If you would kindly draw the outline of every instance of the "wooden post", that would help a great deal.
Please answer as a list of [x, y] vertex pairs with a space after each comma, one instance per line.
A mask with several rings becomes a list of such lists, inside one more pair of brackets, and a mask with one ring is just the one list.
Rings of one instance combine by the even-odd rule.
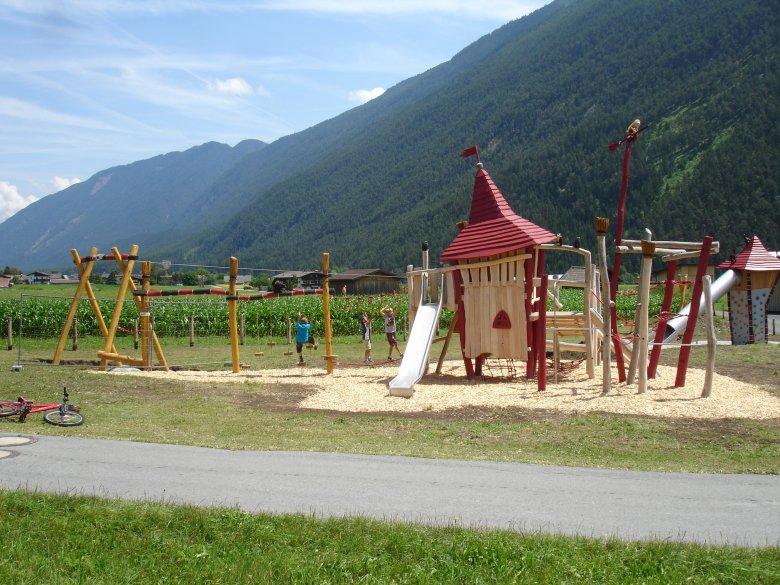
[[[130, 256], [124, 266], [123, 278], [117, 291], [116, 303], [106, 337], [103, 352], [104, 354], [117, 353], [113, 350], [114, 344], [113, 344], [121, 314], [122, 304], [125, 300], [126, 295], [131, 278], [132, 271], [138, 252], [138, 245], [133, 244], [130, 249]], [[106, 357], [101, 357], [101, 366], [106, 368], [108, 360]], [[116, 248], [112, 249], [116, 257], [121, 258], [121, 255]]]
[[12, 322], [12, 318], [8, 317], [7, 320], [7, 348], [10, 352], [13, 348], [13, 341]]
[[647, 389], [648, 333], [649, 309], [649, 288], [653, 257], [655, 250], [655, 244], [650, 241], [642, 241], [642, 265], [640, 275], [639, 295], [640, 311], [638, 326], [638, 333], [631, 357], [636, 356], [635, 364], [639, 371], [638, 393], [645, 393]]
[[240, 362], [237, 323], [237, 309], [236, 286], [238, 267], [238, 261], [236, 257], [230, 256], [230, 263], [228, 300], [229, 322], [231, 344], [232, 366], [233, 373], [240, 373]]
[[585, 335], [586, 355], [586, 371], [589, 379], [593, 379], [595, 375], [594, 345], [593, 343], [594, 339], [592, 327], [591, 310], [591, 294], [593, 287], [593, 272], [594, 268], [591, 262], [591, 256], [588, 251], [585, 257], [585, 274], [583, 308], [583, 320], [586, 331]]
[[681, 285], [680, 283], [681, 291], [681, 307], [684, 307], [686, 304], [686, 297], [687, 289], [689, 285], [689, 278], [687, 274], [683, 274], [681, 278]]
[[541, 284], [539, 292], [539, 317], [537, 321], [537, 337], [538, 367], [537, 388], [540, 392], [546, 390], [546, 370], [547, 366], [546, 353], [546, 303], [548, 283], [548, 275], [544, 273], [541, 277]]
[[72, 327], [72, 351], [78, 351], [78, 322], [76, 317], [74, 317]]
[[323, 316], [324, 322], [325, 344], [326, 352], [324, 358], [326, 361], [326, 368], [327, 374], [332, 375], [333, 371], [333, 361], [335, 357], [332, 353], [332, 333], [330, 313], [329, 269], [329, 252], [323, 252], [322, 257], [323, 287]]
[[[112, 252], [114, 255], [116, 263], [123, 276], [123, 283], [127, 280], [127, 285], [131, 291], [135, 291], [136, 287], [131, 277], [132, 271], [132, 266], [128, 266], [123, 259], [117, 248], [113, 247]], [[152, 346], [161, 366], [164, 371], [168, 371], [168, 365], [160, 344], [153, 327], [153, 323], [150, 319], [150, 329], [147, 333], [151, 340]], [[133, 298], [139, 313], [148, 312], [151, 304], [147, 302], [145, 311], [143, 307], [142, 299], [134, 295]], [[145, 358], [151, 365], [151, 357], [148, 351]], [[137, 246], [134, 246], [135, 250], [133, 256], [137, 255]], [[151, 287], [149, 281], [147, 290]], [[134, 258], [128, 258], [129, 261]]]
[[189, 343], [190, 347], [194, 347], [195, 343], [195, 335], [194, 316], [191, 315], [189, 318]]
[[[140, 306], [139, 310], [141, 323], [141, 350], [143, 365], [148, 369], [152, 368], [151, 350], [152, 344], [150, 343], [152, 334], [151, 311], [151, 304], [147, 295], [140, 298]], [[141, 287], [143, 291], [149, 291], [151, 287], [150, 281], [151, 271], [151, 261], [141, 261], [142, 275], [142, 280]]]
[[524, 264], [525, 272], [525, 296], [526, 318], [526, 331], [528, 351], [526, 369], [526, 378], [529, 379], [533, 378], [536, 368], [535, 322], [531, 322], [531, 314], [534, 308], [534, 304], [532, 302], [534, 290], [533, 283], [534, 274], [533, 269], [533, 262], [530, 258], [525, 260]]
[[[94, 260], [87, 261], [85, 266], [82, 266], [81, 259], [76, 249], [71, 249], [71, 254], [80, 276], [79, 284], [75, 293], [60, 335], [53, 360], [51, 365], [58, 365], [61, 359], [62, 353], [69, 334], [72, 321], [75, 316], [79, 302], [85, 292], [104, 339], [108, 336], [108, 330], [91, 286], [89, 280], [94, 264]], [[98, 248], [94, 247], [90, 250], [90, 256], [96, 256]], [[116, 349], [112, 346], [112, 352], [116, 354]]]
[[240, 314], [239, 338], [239, 342], [241, 346], [245, 345], [245, 313]]
[[611, 389], [611, 371], [610, 367], [611, 355], [610, 345], [611, 341], [611, 322], [610, 285], [607, 264], [606, 241], [605, 243], [606, 235], [609, 225], [609, 219], [597, 217], [595, 221], [595, 225], [597, 234], [599, 258], [602, 305], [603, 331], [602, 348], [602, 395], [607, 395]]
[[137, 317], [133, 322], [133, 329], [134, 345], [134, 349], [138, 351], [139, 343], [139, 323]]
[[452, 319], [446, 336], [443, 345], [437, 364], [436, 370], [436, 374], [441, 374], [444, 359], [445, 359], [451, 340], [453, 334], [458, 328], [458, 313], [456, 312]]
[[711, 286], [711, 280], [709, 275], [704, 275], [703, 288], [705, 304], [705, 311], [707, 326], [707, 360], [705, 374], [704, 384], [701, 396], [702, 398], [710, 397], [711, 393], [715, 361], [717, 341], [714, 318], [714, 310], [712, 301]]
[[648, 366], [648, 378], [654, 379], [656, 375], [657, 367], [662, 349], [662, 345], [665, 335], [666, 325], [670, 317], [669, 313], [674, 293], [676, 269], [677, 264], [676, 260], [670, 260], [667, 265], [667, 272], [665, 284], [665, 291], [655, 337]]
[[699, 262], [697, 269], [697, 275], [694, 284], [692, 296], [686, 329], [684, 333], [680, 353], [678, 359], [678, 365], [675, 383], [675, 387], [684, 387], [693, 336], [698, 315], [703, 283], [703, 278], [706, 274], [706, 270], [713, 238], [710, 236], [706, 236], [703, 241]]
[[290, 345], [292, 342], [292, 323], [291, 318], [287, 317], [287, 345]]

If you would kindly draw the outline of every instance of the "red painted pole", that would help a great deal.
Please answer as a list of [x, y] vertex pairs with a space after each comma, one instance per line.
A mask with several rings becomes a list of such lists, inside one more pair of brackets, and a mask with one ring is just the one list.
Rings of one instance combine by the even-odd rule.
[[676, 260], [670, 260], [667, 265], [667, 274], [665, 284], [665, 289], [655, 337], [647, 372], [647, 377], [651, 379], [655, 378], [657, 367], [659, 361], [662, 348], [661, 344], [664, 338], [666, 325], [670, 317], [669, 313], [674, 291], [674, 278], [676, 274]]
[[[624, 226], [625, 210], [627, 195], [631, 150], [638, 133], [638, 121], [635, 121], [628, 129], [622, 141], [609, 147], [612, 151], [622, 144], [625, 144], [624, 157], [623, 156], [621, 189], [618, 202], [615, 241], [615, 246], [621, 245]], [[617, 327], [616, 297], [618, 288], [618, 282], [622, 257], [616, 249], [614, 259], [612, 277], [610, 284], [610, 299], [615, 303], [611, 308], [611, 325], [613, 342], [615, 350], [619, 381], [626, 381], [626, 376], [623, 353]]]
[[703, 278], [706, 273], [713, 238], [707, 235], [704, 239], [697, 269], [696, 280], [695, 279], [686, 329], [683, 336], [682, 345], [679, 356], [675, 387], [684, 387], [691, 347], [690, 345], [692, 340], [698, 315], [702, 292], [703, 284]]

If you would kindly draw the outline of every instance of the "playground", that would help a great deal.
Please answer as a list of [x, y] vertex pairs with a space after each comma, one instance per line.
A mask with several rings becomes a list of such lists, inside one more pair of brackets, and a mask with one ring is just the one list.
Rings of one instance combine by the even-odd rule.
[[[287, 408], [349, 412], [442, 412], [473, 408], [602, 412], [686, 419], [780, 418], [780, 398], [761, 384], [745, 383], [716, 370], [717, 336], [713, 304], [726, 296], [731, 345], [767, 345], [769, 338], [766, 307], [780, 274], [780, 260], [768, 252], [758, 236], [745, 237], [745, 249], [716, 266], [724, 272], [715, 280], [708, 271], [711, 257], [720, 251], [720, 243], [704, 233], [687, 241], [655, 239], [649, 228], [642, 239], [623, 238], [630, 152], [639, 135], [640, 121], [635, 120], [611, 150], [623, 149], [623, 176], [614, 231], [613, 266], [608, 268], [606, 238], [610, 230], [610, 218], [594, 217], [597, 254], [516, 214], [481, 163], [476, 145], [460, 154], [477, 160], [469, 219], [457, 223], [458, 232], [432, 267], [428, 241], [422, 244], [421, 266], [407, 266], [406, 316], [410, 328], [401, 357], [385, 363], [370, 363], [367, 346], [363, 369], [357, 356], [348, 359], [333, 346], [331, 296], [341, 318], [360, 307], [334, 295], [329, 286], [329, 253], [322, 252], [322, 287], [287, 291], [286, 296], [298, 298], [298, 323], [288, 318], [286, 355], [293, 361], [280, 370], [262, 361], [266, 351], [246, 343], [247, 306], [269, 306], [281, 293], [241, 294], [237, 287], [239, 260], [231, 256], [228, 288], [153, 290], [150, 283], [151, 261], [140, 261], [136, 244], [124, 255], [116, 248], [102, 255], [94, 247], [86, 257], [70, 250], [81, 277], [51, 360], [37, 360], [60, 366], [71, 336], [75, 351], [78, 323], [91, 318], [100, 335], [96, 356], [99, 370], [213, 383], [252, 382], [276, 386], [287, 383], [301, 389]], [[164, 313], [173, 306], [156, 299], [197, 295], [217, 298], [225, 310], [207, 320], [221, 329], [213, 338], [228, 337], [209, 372], [168, 361], [170, 334], [163, 333]], [[109, 318], [95, 299], [88, 279], [97, 261], [116, 262], [122, 278]], [[633, 323], [618, 314], [618, 280], [623, 256], [641, 256], [641, 270], [634, 294]], [[689, 302], [672, 312], [679, 260], [694, 269]], [[301, 316], [302, 296], [313, 293], [321, 310], [317, 339], [307, 343], [309, 322]], [[654, 263], [664, 265], [663, 299], [651, 314], [651, 274]], [[547, 256], [565, 256], [571, 268], [562, 275], [548, 275]], [[575, 311], [563, 306], [560, 295], [564, 288], [579, 289], [580, 305]], [[174, 319], [190, 329], [190, 347], [194, 345], [195, 318]], [[376, 344], [382, 346], [383, 320], [374, 314]], [[296, 342], [297, 360], [291, 346], [293, 331], [304, 325], [307, 332]], [[131, 275], [137, 260], [143, 269], [140, 288], [135, 285]], [[692, 352], [707, 353], [699, 367], [689, 367]], [[322, 351], [303, 360], [303, 345], [316, 350], [321, 343]], [[133, 351], [127, 349], [128, 336], [121, 342], [121, 332], [133, 333]], [[18, 370], [23, 367], [20, 324]], [[446, 325], [441, 320], [446, 309], [451, 316]], [[661, 364], [661, 352], [674, 355]]]

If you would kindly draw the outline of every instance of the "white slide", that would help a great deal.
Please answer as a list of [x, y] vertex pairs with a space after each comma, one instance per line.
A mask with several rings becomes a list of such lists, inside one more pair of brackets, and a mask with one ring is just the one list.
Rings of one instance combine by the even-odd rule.
[[[718, 300], [734, 286], [741, 282], [741, 275], [733, 270], [728, 270], [712, 283], [711, 292], [712, 301], [714, 304]], [[664, 342], [673, 342], [683, 333], [687, 325], [688, 317], [691, 307], [691, 302], [679, 311], [678, 316], [672, 319], [667, 322], [664, 337]], [[703, 292], [700, 301], [700, 307], [704, 306], [704, 295]]]
[[[437, 303], [420, 304], [417, 310], [409, 337], [397, 375], [389, 384], [390, 395], [409, 398], [413, 394], [415, 385], [425, 373], [428, 363], [429, 352], [436, 332], [444, 296], [443, 288], [439, 287], [439, 299]], [[422, 289], [422, 296], [425, 297], [427, 287], [424, 282]]]

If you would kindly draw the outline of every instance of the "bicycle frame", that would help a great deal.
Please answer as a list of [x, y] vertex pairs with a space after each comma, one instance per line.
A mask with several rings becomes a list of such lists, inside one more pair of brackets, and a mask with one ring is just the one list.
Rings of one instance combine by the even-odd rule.
[[[68, 393], [66, 387], [63, 390], [63, 401], [60, 403], [39, 403], [37, 404], [21, 395], [19, 395], [16, 401], [8, 401], [0, 400], [0, 418], [18, 416], [19, 423], [24, 423], [28, 414], [42, 412], [59, 411], [59, 419], [50, 415], [44, 415], [44, 420], [52, 424], [64, 426], [75, 426], [83, 422], [83, 417], [79, 414], [81, 409], [77, 406], [68, 404]], [[64, 421], [66, 417], [75, 418], [69, 423]]]

